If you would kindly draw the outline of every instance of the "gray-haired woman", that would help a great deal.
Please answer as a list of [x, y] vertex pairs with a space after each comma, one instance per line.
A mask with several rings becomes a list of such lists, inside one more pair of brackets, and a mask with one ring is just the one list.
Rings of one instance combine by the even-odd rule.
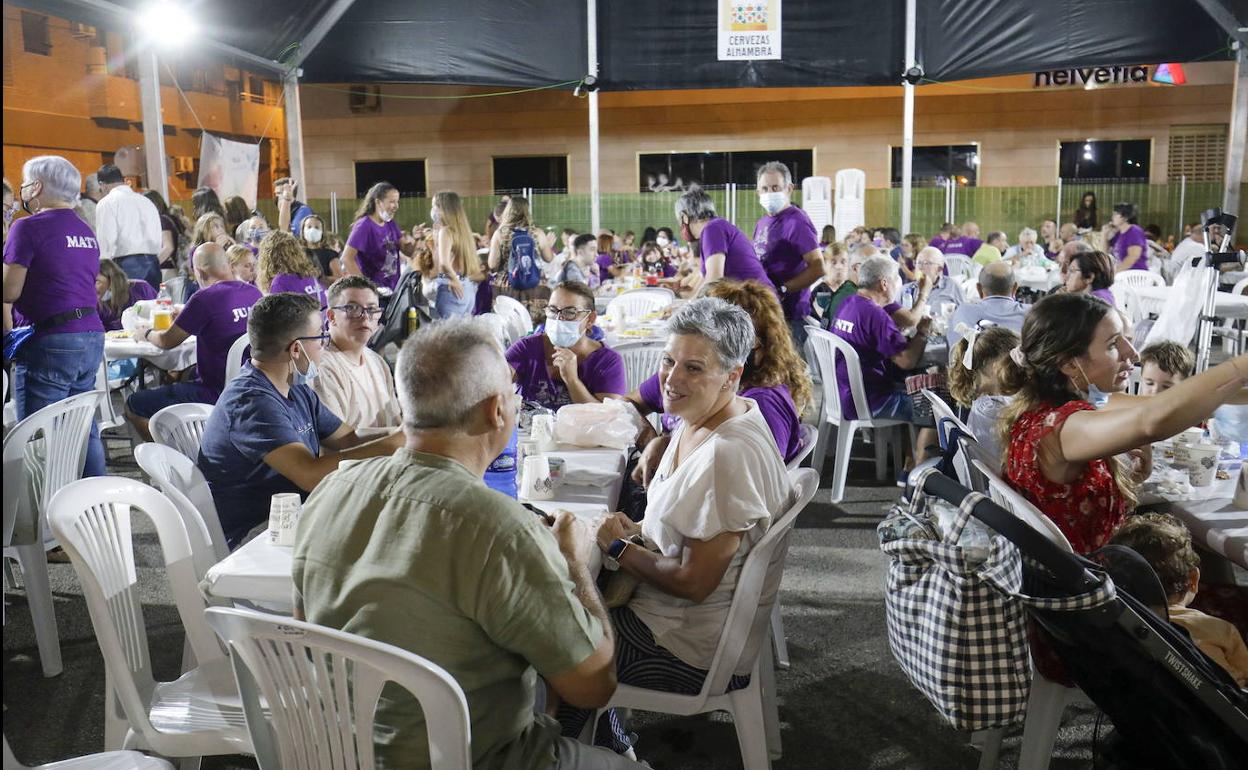
[[[6, 337], [15, 326], [33, 326], [33, 332], [15, 355], [14, 394], [19, 419], [60, 400], [93, 390], [103, 354], [104, 327], [97, 311], [96, 278], [100, 256], [94, 232], [74, 211], [82, 176], [68, 160], [59, 156], [38, 156], [25, 162], [19, 196], [27, 217], [14, 221], [4, 242], [3, 295], [3, 327]], [[105, 475], [104, 450], [93, 423], [85, 465], [86, 476]]]
[[675, 213], [683, 241], [699, 241], [702, 271], [706, 283], [722, 279], [739, 280], [755, 280], [774, 290], [774, 285], [764, 270], [751, 239], [732, 223], [717, 216], [713, 200], [704, 190], [695, 186], [680, 196], [675, 205]]
[[[641, 582], [630, 604], [611, 611], [616, 637], [617, 681], [674, 693], [695, 694], [701, 690], [721, 635], [745, 557], [775, 519], [791, 504], [793, 490], [772, 434], [756, 402], [736, 395], [743, 370], [756, 342], [752, 322], [744, 309], [710, 296], [689, 302], [672, 317], [659, 375], [664, 411], [682, 418], [649, 486], [646, 512], [639, 528], [620, 513], [603, 521], [596, 536], [608, 569], [620, 568]], [[564, 707], [559, 714], [565, 735], [577, 735], [589, 713]], [[744, 650], [729, 689], [745, 686], [758, 646]], [[612, 735], [617, 751], [628, 748], [619, 724], [611, 717]], [[774, 586], [761, 597], [763, 604], [774, 600]]]

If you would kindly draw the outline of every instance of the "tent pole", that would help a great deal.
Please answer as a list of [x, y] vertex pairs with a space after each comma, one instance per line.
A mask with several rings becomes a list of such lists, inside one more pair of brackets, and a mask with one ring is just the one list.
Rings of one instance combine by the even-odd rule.
[[1241, 207], [1240, 190], [1245, 160], [1245, 134], [1248, 130], [1248, 44], [1241, 41], [1236, 43], [1237, 51], [1231, 113], [1229, 129], [1224, 193], [1222, 208], [1225, 213], [1239, 216]]
[[307, 196], [303, 142], [301, 108], [298, 80], [301, 70], [296, 69], [285, 75], [284, 108], [287, 138], [287, 148], [289, 164], [289, 176], [295, 180], [297, 190]]
[[165, 200], [169, 200], [167, 163], [164, 138], [160, 87], [157, 54], [150, 46], [145, 46], [138, 52], [139, 82], [145, 155], [145, 181], [148, 189], [159, 192]]
[[[591, 218], [591, 231], [597, 236], [601, 227], [600, 188], [599, 117], [598, 94], [596, 88], [588, 89], [589, 111], [589, 146]], [[597, 39], [597, 0], [587, 0], [587, 74], [596, 79], [599, 71]]]
[[[914, 118], [914, 86], [909, 79], [903, 79], [903, 141], [902, 174], [901, 230], [902, 234], [911, 232], [912, 165]], [[915, 53], [916, 0], [906, 0], [905, 56], [905, 68], [907, 72], [916, 66]]]

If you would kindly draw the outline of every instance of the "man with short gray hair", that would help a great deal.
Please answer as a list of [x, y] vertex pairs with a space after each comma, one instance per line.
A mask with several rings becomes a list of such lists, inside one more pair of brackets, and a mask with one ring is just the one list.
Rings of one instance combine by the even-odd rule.
[[778, 293], [795, 342], [800, 351], [806, 339], [805, 317], [810, 315], [810, 287], [823, 276], [823, 257], [817, 233], [808, 215], [799, 207], [792, 205], [791, 196], [794, 187], [790, 171], [783, 163], [769, 162], [758, 168], [757, 189], [760, 204], [766, 213], [756, 224], [753, 240], [755, 250]]
[[[478, 319], [460, 318], [425, 326], [405, 342], [395, 372], [407, 443], [392, 455], [351, 464], [323, 479], [304, 507], [292, 564], [297, 616], [411, 651], [444, 668], [465, 692], [472, 726], [472, 765], [486, 770], [512, 768], [625, 770], [642, 767], [624, 756], [559, 737], [559, 726], [550, 716], [533, 711], [539, 674], [563, 702], [586, 710], [605, 706], [616, 688], [614, 633], [587, 564], [596, 544], [587, 524], [568, 512], [559, 513], [552, 524], [482, 483], [487, 466], [501, 453], [515, 430], [520, 403], [511, 383], [511, 371], [489, 327]], [[429, 768], [425, 720], [413, 697], [397, 691], [377, 706], [378, 755], [387, 767]]]
[[960, 325], [972, 330], [982, 322], [989, 322], [993, 325], [1005, 327], [1020, 333], [1029, 306], [1021, 304], [1014, 298], [1018, 288], [1013, 267], [1009, 261], [998, 261], [985, 266], [979, 274], [977, 288], [980, 298], [979, 302], [961, 304], [948, 323], [947, 337], [950, 353], [964, 335], [956, 330]]

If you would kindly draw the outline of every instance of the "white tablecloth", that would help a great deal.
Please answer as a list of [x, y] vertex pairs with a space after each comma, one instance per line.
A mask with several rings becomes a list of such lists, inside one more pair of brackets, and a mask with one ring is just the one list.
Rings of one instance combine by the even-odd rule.
[[623, 333], [613, 328], [605, 328], [605, 344], [609, 347], [616, 347], [622, 344], [641, 342], [649, 343], [664, 342], [668, 336], [665, 329], [666, 322], [661, 320], [652, 320], [636, 324], [629, 327], [628, 333]]
[[[1172, 292], [1172, 287], [1166, 286], [1151, 286], [1133, 289], [1142, 313], [1159, 315], [1166, 304]], [[1215, 316], [1225, 319], [1240, 318], [1248, 318], [1248, 296], [1231, 294], [1226, 292], [1217, 292], [1215, 300]]]
[[1238, 509], [1232, 503], [1238, 472], [1233, 471], [1229, 480], [1215, 480], [1209, 487], [1193, 488], [1193, 494], [1178, 499], [1147, 492], [1141, 494], [1139, 502], [1143, 505], [1163, 507], [1185, 522], [1192, 533], [1195, 544], [1224, 557], [1244, 568], [1248, 568], [1248, 510]]
[[196, 338], [192, 335], [175, 348], [164, 350], [148, 342], [134, 339], [105, 339], [104, 354], [107, 361], [131, 358], [143, 358], [158, 368], [167, 371], [180, 371], [196, 363]]
[[1037, 266], [1019, 268], [1015, 273], [1016, 279], [1020, 287], [1031, 289], [1037, 291], [1047, 291], [1061, 282], [1060, 273], [1057, 269], [1050, 270]]

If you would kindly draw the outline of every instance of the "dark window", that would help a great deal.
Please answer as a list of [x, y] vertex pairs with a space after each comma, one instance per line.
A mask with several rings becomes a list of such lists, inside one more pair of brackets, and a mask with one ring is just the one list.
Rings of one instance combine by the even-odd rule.
[[565, 193], [568, 186], [568, 156], [556, 156], [526, 157], [494, 157], [493, 162], [494, 195], [517, 194], [524, 188]]
[[397, 188], [402, 196], [427, 196], [427, 187], [424, 160], [389, 160], [385, 161], [355, 161], [356, 197], [363, 198], [372, 185], [381, 181], [388, 182]]
[[[978, 147], [974, 145], [947, 145], [943, 146], [913, 146], [911, 184], [918, 186], [942, 186], [950, 179], [954, 179], [961, 186], [976, 186], [979, 163]], [[902, 186], [902, 147], [892, 147], [892, 186]]]
[[1088, 141], [1062, 142], [1060, 146], [1060, 177], [1064, 179], [1148, 179], [1150, 170], [1151, 140], [1111, 140], [1107, 141]]
[[780, 161], [789, 168], [795, 185], [800, 186], [801, 180], [813, 174], [813, 152], [809, 150], [781, 150], [777, 151], [761, 151], [642, 154], [639, 158], [639, 188], [644, 192], [658, 192], [674, 189], [684, 189], [695, 183], [704, 186], [721, 186], [730, 183], [751, 187], [756, 185], [758, 168], [769, 161]]
[[29, 53], [47, 56], [51, 54], [52, 46], [49, 28], [48, 17], [33, 12], [21, 11], [21, 21], [24, 50]]

